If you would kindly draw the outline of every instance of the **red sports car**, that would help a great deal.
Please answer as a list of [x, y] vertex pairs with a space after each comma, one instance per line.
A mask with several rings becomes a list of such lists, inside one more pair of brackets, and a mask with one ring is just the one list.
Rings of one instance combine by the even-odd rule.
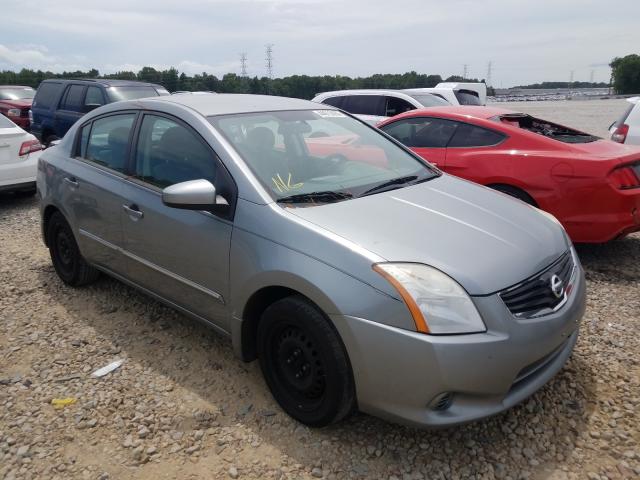
[[436, 107], [406, 112], [381, 122], [378, 127], [448, 173], [482, 184], [518, 198], [553, 214], [563, 225], [575, 243], [602, 243], [640, 230], [640, 148], [622, 145], [525, 114], [497, 108], [475, 106], [471, 107]]

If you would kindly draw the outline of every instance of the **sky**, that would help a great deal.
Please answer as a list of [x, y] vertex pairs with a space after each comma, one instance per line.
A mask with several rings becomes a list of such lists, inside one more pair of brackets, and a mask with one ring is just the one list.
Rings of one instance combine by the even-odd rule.
[[615, 57], [640, 52], [640, 0], [620, 0], [612, 3], [588, 0], [385, 0], [107, 0], [25, 0], [15, 1], [5, 0], [2, 5], [3, 19], [0, 34], [0, 70], [39, 69], [57, 72], [97, 68], [102, 74], [125, 70], [136, 71], [146, 65], [162, 69], [172, 66], [188, 74], [207, 72], [220, 76], [228, 72], [240, 74], [240, 53], [246, 53], [248, 75], [266, 76], [265, 44], [273, 44], [273, 75], [279, 77], [296, 74], [365, 76], [377, 73], [402, 73], [413, 70], [426, 74], [462, 75], [466, 64], [469, 77], [485, 78], [491, 61], [491, 84], [497, 88], [546, 81], [569, 81], [573, 70], [573, 81], [610, 81], [609, 62]]

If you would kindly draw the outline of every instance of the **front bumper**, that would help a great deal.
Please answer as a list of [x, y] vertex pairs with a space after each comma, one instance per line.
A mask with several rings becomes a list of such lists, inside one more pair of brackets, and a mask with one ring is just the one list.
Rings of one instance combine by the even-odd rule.
[[[573, 291], [566, 304], [555, 313], [532, 319], [520, 319], [513, 316], [498, 296], [475, 297], [474, 301], [487, 327], [487, 332], [480, 334], [448, 335], [436, 336], [407, 331], [354, 317], [335, 315], [332, 319], [344, 342], [352, 365], [359, 408], [364, 412], [401, 423], [429, 427], [448, 426], [471, 421], [496, 414], [517, 404], [538, 390], [560, 370], [569, 357], [577, 340], [579, 323], [584, 313], [586, 292], [584, 274], [581, 268]], [[453, 394], [448, 408], [440, 410], [430, 407], [433, 401], [446, 391]]]

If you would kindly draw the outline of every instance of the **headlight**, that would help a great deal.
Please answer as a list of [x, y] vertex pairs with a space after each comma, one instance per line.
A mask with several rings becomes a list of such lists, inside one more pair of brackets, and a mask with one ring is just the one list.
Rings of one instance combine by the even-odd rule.
[[373, 265], [373, 269], [382, 275], [393, 285], [407, 305], [413, 317], [418, 332], [436, 334], [453, 334], [485, 332], [486, 328], [475, 306], [466, 292], [457, 282], [437, 269], [422, 264], [410, 263], [381, 263]]
[[21, 110], [19, 109], [9, 109], [7, 112], [7, 116], [10, 116], [19, 117], [21, 113]]

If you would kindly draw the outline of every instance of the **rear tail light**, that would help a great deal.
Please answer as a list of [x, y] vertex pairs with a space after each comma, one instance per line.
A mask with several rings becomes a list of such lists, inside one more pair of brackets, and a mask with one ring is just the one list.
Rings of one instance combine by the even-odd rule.
[[615, 142], [621, 143], [625, 143], [626, 139], [629, 129], [629, 125], [626, 124], [622, 124], [617, 127], [614, 131], [611, 136], [611, 140]]
[[35, 140], [30, 140], [22, 143], [22, 144], [19, 151], [19, 156], [23, 156], [33, 152], [38, 151], [42, 149], [42, 145], [38, 142], [40, 141], [33, 139]]
[[611, 173], [609, 178], [614, 186], [618, 189], [624, 190], [629, 189], [640, 188], [640, 163], [633, 165], [627, 165], [614, 169]]

